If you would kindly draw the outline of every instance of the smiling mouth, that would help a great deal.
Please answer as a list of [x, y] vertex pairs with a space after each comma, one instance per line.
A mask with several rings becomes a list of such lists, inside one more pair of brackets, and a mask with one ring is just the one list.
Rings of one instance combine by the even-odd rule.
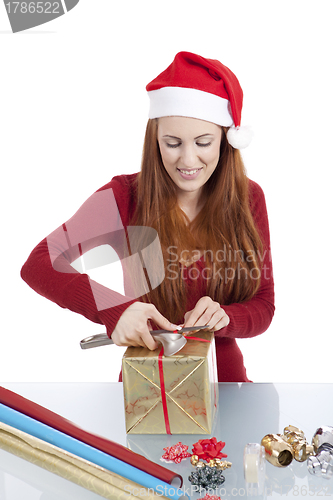
[[203, 169], [201, 168], [200, 168], [189, 170], [185, 170], [177, 168], [177, 170], [181, 172], [181, 173], [189, 176], [193, 175], [199, 171]]

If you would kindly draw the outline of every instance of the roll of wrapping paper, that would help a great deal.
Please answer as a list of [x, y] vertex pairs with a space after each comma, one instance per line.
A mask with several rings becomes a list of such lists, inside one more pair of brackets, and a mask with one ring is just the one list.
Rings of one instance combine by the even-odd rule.
[[176, 488], [137, 468], [86, 444], [44, 424], [0, 403], [0, 421], [4, 423], [65, 450], [104, 468], [122, 476], [147, 488], [152, 488], [158, 493], [175, 500], [189, 498], [182, 490]]
[[81, 458], [65, 451], [57, 447], [10, 426], [0, 422], [0, 448], [60, 476], [101, 496], [110, 500], [114, 500], [118, 499], [123, 500], [128, 499], [131, 494], [140, 490], [148, 500], [157, 500], [157, 495], [137, 484]]
[[158, 478], [165, 482], [177, 487], [181, 487], [183, 483], [182, 476], [160, 465], [155, 463], [117, 443], [102, 437], [86, 431], [77, 426], [73, 423], [59, 415], [7, 389], [0, 387], [0, 403], [43, 423], [86, 444], [98, 449], [149, 474]]

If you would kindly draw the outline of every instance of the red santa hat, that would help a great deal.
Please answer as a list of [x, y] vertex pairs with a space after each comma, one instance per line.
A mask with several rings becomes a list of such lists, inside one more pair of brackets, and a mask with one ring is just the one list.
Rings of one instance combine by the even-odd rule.
[[218, 60], [208, 59], [189, 52], [179, 52], [167, 69], [150, 82], [146, 88], [150, 101], [149, 119], [167, 116], [180, 116], [196, 118], [214, 123], [223, 126], [230, 127], [227, 134], [228, 142], [237, 150], [248, 146], [252, 138], [252, 131], [249, 127], [240, 126], [243, 97], [243, 93], [238, 80], [231, 70], [222, 64]]

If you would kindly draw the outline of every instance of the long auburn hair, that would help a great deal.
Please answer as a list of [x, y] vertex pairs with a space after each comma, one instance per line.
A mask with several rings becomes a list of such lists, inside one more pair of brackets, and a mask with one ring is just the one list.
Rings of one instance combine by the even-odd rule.
[[183, 322], [187, 302], [186, 287], [180, 271], [179, 259], [198, 250], [204, 254], [206, 272], [205, 276], [206, 286], [205, 294], [222, 305], [245, 302], [254, 296], [260, 285], [260, 263], [259, 254], [262, 249], [262, 243], [255, 226], [249, 206], [248, 189], [248, 180], [240, 153], [230, 145], [226, 139], [227, 128], [223, 128], [219, 160], [215, 170], [203, 187], [204, 206], [196, 218], [191, 223], [177, 203], [176, 187], [163, 165], [157, 138], [158, 119], [148, 120], [144, 143], [141, 170], [137, 178], [137, 205], [132, 224], [154, 228], [158, 233], [163, 253], [165, 278], [159, 286], [142, 297], [143, 301], [152, 303], [171, 321], [177, 324]]

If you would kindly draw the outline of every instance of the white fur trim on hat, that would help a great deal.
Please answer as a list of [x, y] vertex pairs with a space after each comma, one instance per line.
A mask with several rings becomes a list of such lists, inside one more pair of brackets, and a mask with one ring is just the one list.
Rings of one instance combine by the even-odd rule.
[[230, 145], [236, 149], [242, 149], [247, 147], [251, 142], [253, 136], [253, 132], [251, 126], [243, 126], [237, 127], [231, 126], [227, 133], [227, 139]]
[[199, 90], [190, 88], [176, 87], [164, 87], [160, 89], [149, 91], [148, 95], [150, 99], [149, 119], [157, 118], [165, 116], [180, 116], [196, 118], [211, 122], [219, 125], [228, 127], [233, 125], [233, 120], [229, 110], [229, 101], [214, 94]]

